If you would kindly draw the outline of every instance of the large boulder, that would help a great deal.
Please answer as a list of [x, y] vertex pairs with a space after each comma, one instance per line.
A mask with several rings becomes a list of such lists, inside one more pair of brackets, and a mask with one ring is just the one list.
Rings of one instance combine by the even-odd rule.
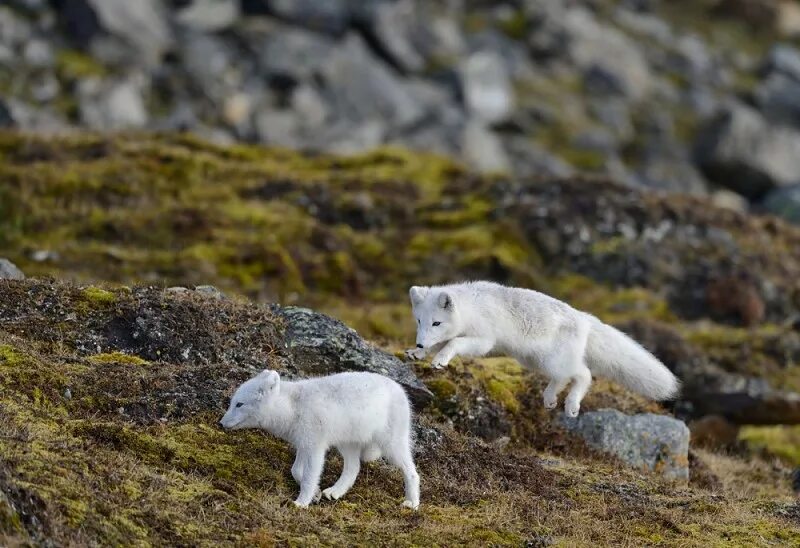
[[614, 409], [604, 409], [598, 411], [586, 412], [575, 418], [560, 417], [561, 422], [564, 427], [580, 436], [592, 447], [617, 457], [633, 467], [655, 472], [669, 479], [689, 480], [688, 453], [690, 433], [688, 428], [682, 421], [666, 416], [652, 414], [626, 415]]
[[419, 408], [431, 401], [432, 394], [414, 374], [412, 370], [397, 358], [377, 349], [364, 341], [355, 331], [336, 319], [305, 308], [276, 306], [272, 309], [285, 323], [285, 342], [292, 365], [305, 375], [324, 375], [347, 370], [369, 371], [381, 374], [393, 379], [405, 387], [411, 398]]
[[701, 131], [696, 146], [696, 159], [704, 173], [714, 182], [753, 198], [762, 196], [772, 188], [800, 183], [800, 132], [772, 126], [755, 110], [742, 104], [734, 103], [721, 110]]

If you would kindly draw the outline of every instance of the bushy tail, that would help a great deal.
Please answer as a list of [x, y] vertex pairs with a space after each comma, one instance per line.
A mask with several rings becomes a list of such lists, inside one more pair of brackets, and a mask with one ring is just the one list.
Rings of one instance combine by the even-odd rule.
[[664, 400], [673, 398], [679, 394], [680, 382], [665, 365], [638, 343], [620, 331], [594, 318], [588, 337], [586, 356], [587, 365], [592, 372], [619, 382], [634, 391], [646, 397], [656, 400]]

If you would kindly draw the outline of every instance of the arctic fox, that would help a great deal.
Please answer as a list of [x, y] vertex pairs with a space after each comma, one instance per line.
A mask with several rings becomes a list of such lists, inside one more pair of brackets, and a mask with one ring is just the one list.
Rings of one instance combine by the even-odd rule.
[[572, 381], [572, 386], [565, 400], [565, 414], [573, 418], [578, 415], [581, 402], [591, 384], [592, 372], [608, 377], [649, 398], [660, 400], [674, 397], [679, 390], [679, 381], [658, 359], [628, 336], [591, 315], [575, 309], [563, 302], [533, 290], [507, 287], [491, 282], [478, 281], [435, 287], [411, 287], [409, 292], [414, 316], [417, 322], [416, 348], [405, 351], [411, 359], [422, 359], [430, 353], [437, 352], [431, 364], [437, 368], [445, 367], [456, 355], [475, 357], [490, 355], [510, 355], [528, 368], [539, 367], [550, 380], [543, 395], [545, 409], [556, 408], [559, 393]]
[[[407, 395], [401, 386], [387, 377], [367, 372], [350, 372], [292, 382], [282, 381], [276, 371], [266, 370], [239, 386], [231, 400], [230, 405], [220, 423], [225, 429], [259, 428], [287, 441], [297, 450], [291, 473], [300, 486], [300, 493], [293, 504], [303, 508], [324, 496], [329, 499], [339, 499], [353, 486], [360, 469], [360, 461], [371, 461], [383, 457], [402, 470], [405, 486], [404, 506], [415, 509], [419, 506], [419, 478], [413, 461], [411, 449], [411, 412]], [[326, 453], [330, 447], [335, 447], [343, 458], [343, 471], [335, 484], [320, 493], [319, 484]]]

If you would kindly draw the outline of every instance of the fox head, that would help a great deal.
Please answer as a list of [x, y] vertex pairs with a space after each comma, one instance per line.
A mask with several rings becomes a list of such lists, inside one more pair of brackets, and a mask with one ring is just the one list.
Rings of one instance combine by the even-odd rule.
[[451, 295], [445, 290], [433, 287], [412, 286], [409, 291], [413, 314], [417, 324], [416, 347], [421, 348], [428, 348], [449, 340], [460, 335], [461, 328], [458, 308]]
[[230, 406], [220, 422], [223, 428], [228, 429], [258, 428], [264, 412], [273, 398], [280, 392], [280, 376], [276, 371], [265, 370], [258, 375], [239, 386], [231, 399]]

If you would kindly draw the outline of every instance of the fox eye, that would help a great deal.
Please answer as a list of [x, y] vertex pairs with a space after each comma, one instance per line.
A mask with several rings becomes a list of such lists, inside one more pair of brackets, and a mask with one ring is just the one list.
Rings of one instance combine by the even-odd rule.
[[439, 321], [435, 321], [437, 322], [433, 322], [432, 326], [436, 327], [437, 326], [441, 325], [441, 322]]
[[421, 322], [418, 318], [417, 322], [418, 320], [418, 324], [421, 324]]
[[239, 402], [234, 406], [237, 408], [239, 408], [243, 406], [243, 402]]

